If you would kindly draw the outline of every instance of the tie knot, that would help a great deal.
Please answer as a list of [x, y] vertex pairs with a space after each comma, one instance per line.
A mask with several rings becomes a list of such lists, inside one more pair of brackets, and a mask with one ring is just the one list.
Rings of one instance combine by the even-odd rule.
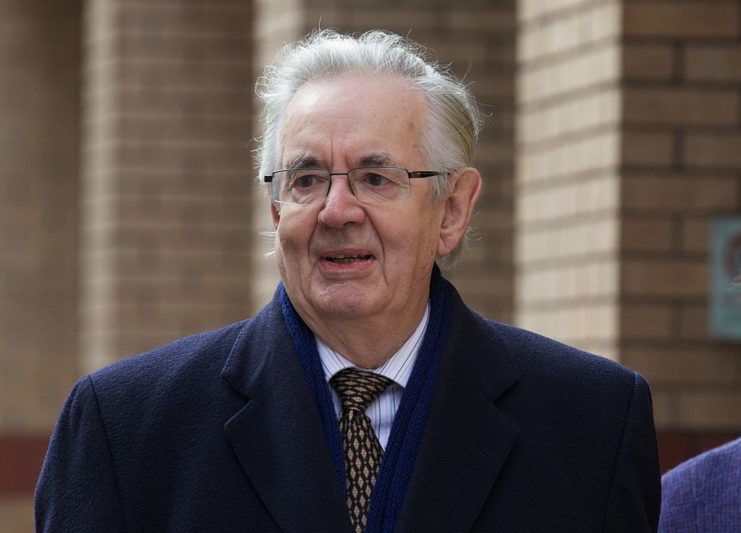
[[347, 410], [356, 409], [362, 412], [387, 388], [394, 382], [383, 376], [371, 372], [365, 371], [355, 368], [346, 368], [335, 374], [329, 381], [340, 396], [342, 408]]

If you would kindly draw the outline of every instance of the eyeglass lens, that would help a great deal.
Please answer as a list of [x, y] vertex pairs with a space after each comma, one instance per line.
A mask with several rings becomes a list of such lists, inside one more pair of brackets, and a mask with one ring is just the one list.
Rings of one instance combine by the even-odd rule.
[[390, 167], [368, 167], [352, 169], [347, 173], [331, 173], [325, 169], [297, 169], [278, 171], [273, 174], [273, 187], [277, 192], [279, 201], [285, 203], [310, 204], [323, 201], [329, 192], [333, 175], [347, 175], [350, 188], [359, 201], [370, 204], [400, 200], [408, 196], [409, 188], [409, 175], [405, 169]]

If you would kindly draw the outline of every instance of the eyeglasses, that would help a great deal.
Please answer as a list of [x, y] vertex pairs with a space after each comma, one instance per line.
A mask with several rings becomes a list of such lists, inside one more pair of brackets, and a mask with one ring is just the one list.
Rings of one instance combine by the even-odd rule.
[[309, 205], [323, 202], [330, 189], [333, 176], [347, 176], [350, 189], [359, 201], [366, 204], [379, 204], [403, 200], [409, 196], [411, 179], [432, 177], [446, 174], [438, 171], [411, 171], [396, 167], [364, 167], [351, 169], [347, 172], [331, 172], [325, 169], [305, 168], [277, 170], [272, 175], [264, 176], [264, 181], [272, 184], [273, 200], [282, 203]]

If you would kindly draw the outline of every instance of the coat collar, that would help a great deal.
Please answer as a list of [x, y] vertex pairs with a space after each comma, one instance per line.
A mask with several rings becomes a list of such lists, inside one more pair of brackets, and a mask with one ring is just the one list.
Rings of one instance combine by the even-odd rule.
[[246, 324], [232, 348], [221, 375], [227, 383], [245, 397], [245, 405], [226, 422], [225, 430], [245, 474], [282, 530], [299, 531], [348, 532], [350, 524], [320, 424], [318, 410], [280, 313], [280, 305], [275, 298], [262, 312]]
[[[226, 422], [226, 432], [245, 473], [282, 529], [331, 532], [349, 531], [350, 525], [321, 427], [317, 408], [283, 321], [279, 301], [275, 299], [245, 326], [234, 345], [222, 373], [227, 383], [245, 397], [245, 405]], [[399, 532], [467, 531], [471, 529], [516, 439], [519, 428], [496, 407], [495, 401], [517, 382], [519, 375], [503, 341], [482, 319], [467, 308], [453, 290], [453, 320], [422, 439], [397, 528]]]
[[495, 402], [518, 381], [519, 373], [509, 356], [505, 343], [483, 319], [468, 309], [453, 290], [453, 323], [438, 375], [436, 388], [397, 529], [401, 533], [420, 531], [432, 532], [471, 531], [519, 433], [519, 427], [498, 409]]

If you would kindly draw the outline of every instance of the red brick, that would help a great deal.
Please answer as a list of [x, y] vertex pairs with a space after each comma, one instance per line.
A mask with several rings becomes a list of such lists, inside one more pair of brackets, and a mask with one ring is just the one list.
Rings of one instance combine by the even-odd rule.
[[[719, 386], [730, 388], [741, 386], [741, 363], [736, 346], [726, 346], [715, 343], [690, 343], [678, 338], [676, 342], [664, 343], [630, 343], [621, 359], [622, 363], [642, 373], [656, 390], [670, 390], [675, 392], [690, 388], [700, 391], [704, 389], [710, 391]], [[682, 294], [668, 293], [667, 300], [681, 298]], [[655, 294], [645, 293], [647, 297], [655, 298]]]
[[686, 78], [693, 81], [697, 80], [702, 81], [736, 82], [741, 81], [741, 46], [737, 45], [727, 46], [689, 46], [685, 52], [684, 67], [683, 71]]
[[621, 337], [625, 340], [670, 340], [674, 334], [674, 311], [671, 305], [630, 303], [624, 303], [620, 310], [620, 323]]
[[658, 431], [657, 436], [660, 458], [660, 466], [663, 473], [692, 457], [695, 453], [694, 438], [690, 433], [682, 431]]
[[691, 297], [701, 297], [707, 294], [709, 280], [708, 265], [703, 262], [690, 262], [686, 260], [672, 259], [662, 260], [624, 260], [621, 266], [621, 279], [623, 293], [628, 296], [644, 297], [653, 296], [661, 296], [674, 298]]
[[652, 212], [659, 210], [680, 211], [684, 213], [695, 211], [700, 212], [735, 210], [739, 206], [741, 185], [734, 177], [692, 177], [681, 175], [658, 177], [628, 174], [624, 177], [623, 182], [622, 198], [624, 207]]
[[696, 341], [709, 341], [709, 319], [707, 306], [701, 304], [693, 305], [688, 304], [679, 308], [680, 327], [679, 338]]
[[644, 2], [624, 2], [624, 31], [626, 36], [686, 38], [706, 38], [735, 37], [739, 35], [740, 16], [738, 2], [731, 1], [721, 2], [710, 2], [695, 0], [686, 1], [652, 0]]
[[741, 169], [741, 134], [708, 134], [687, 134], [684, 141], [683, 159], [688, 166], [692, 166], [712, 168], [732, 168]]
[[741, 391], [736, 387], [716, 387], [705, 390], [694, 388], [678, 391], [677, 398], [677, 421], [685, 427], [708, 430], [731, 430], [738, 427], [741, 423]]
[[627, 216], [622, 219], [621, 232], [621, 246], [624, 251], [667, 251], [673, 249], [674, 245], [673, 240], [673, 221], [668, 218], [632, 218]]
[[452, 27], [464, 31], [481, 31], [490, 32], [513, 31], [515, 27], [515, 15], [514, 10], [508, 9], [504, 9], [496, 4], [490, 4], [487, 9], [482, 5], [476, 5], [474, 9], [468, 8], [458, 5], [450, 9], [448, 20]]
[[190, 33], [194, 34], [239, 35], [249, 34], [249, 24], [251, 7], [249, 3], [190, 2], [186, 3], [164, 2], [136, 3], [122, 2], [119, 6], [114, 26], [117, 31], [133, 31], [143, 33]]
[[739, 115], [739, 96], [737, 90], [702, 90], [698, 89], [653, 87], [649, 88], [635, 88], [627, 87], [624, 96], [624, 115], [626, 123], [633, 124], [699, 125], [716, 125], [725, 126], [737, 123]]
[[32, 494], [34, 489], [47, 448], [49, 435], [14, 435], [2, 434], [0, 438], [0, 496]]
[[623, 132], [622, 149], [623, 164], [627, 165], [656, 166], [670, 167], [673, 162], [673, 138], [671, 133], [637, 132], [628, 130]]
[[674, 69], [674, 51], [671, 44], [651, 44], [649, 45], [626, 42], [623, 48], [623, 61], [624, 75], [627, 80], [641, 79], [642, 80], [655, 80], [668, 79], [672, 77]]
[[709, 219], [706, 217], [684, 217], [680, 223], [681, 231], [680, 237], [682, 250], [698, 253], [707, 253], [709, 246]]
[[739, 436], [738, 432], [693, 431], [670, 429], [656, 431], [660, 457], [661, 469], [662, 473], [699, 454], [734, 440]]

